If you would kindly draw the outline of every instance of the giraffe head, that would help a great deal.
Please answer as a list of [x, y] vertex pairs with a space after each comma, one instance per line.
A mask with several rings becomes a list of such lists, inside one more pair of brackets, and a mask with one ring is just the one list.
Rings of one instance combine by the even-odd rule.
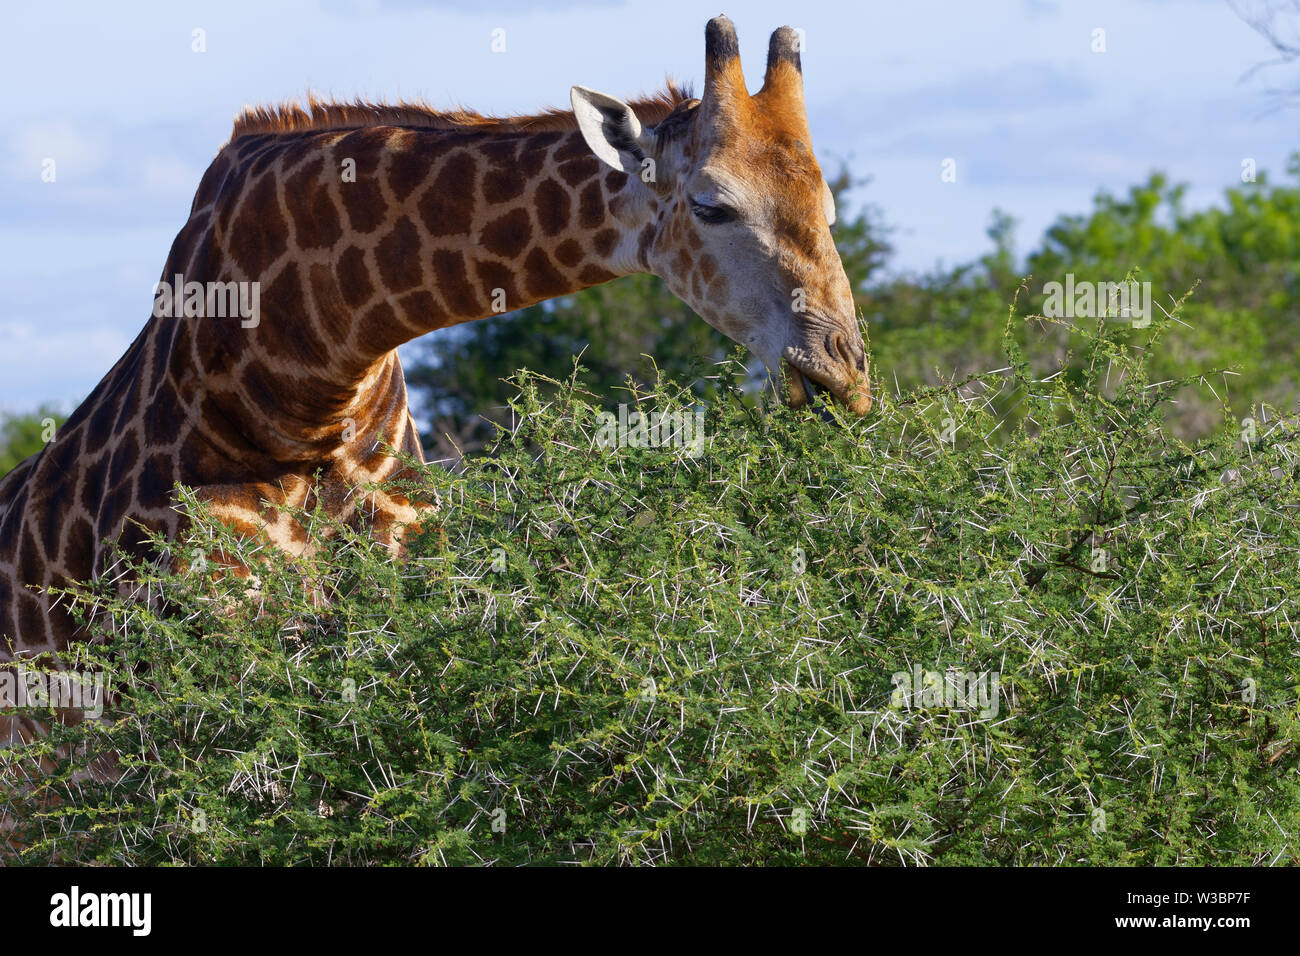
[[605, 162], [645, 183], [646, 215], [639, 250], [642, 266], [660, 277], [707, 322], [758, 356], [775, 380], [785, 379], [785, 399], [793, 408], [809, 404], [817, 392], [826, 391], [855, 414], [865, 415], [871, 407], [866, 350], [855, 312], [852, 291], [830, 231], [835, 215], [833, 197], [814, 156], [804, 103], [798, 34], [787, 26], [772, 33], [763, 88], [751, 97], [742, 74], [735, 30], [727, 17], [718, 17], [707, 23], [705, 85], [700, 99], [686, 102], [653, 129], [644, 129], [630, 107], [619, 99], [576, 86], [572, 93], [575, 115], [588, 145]]

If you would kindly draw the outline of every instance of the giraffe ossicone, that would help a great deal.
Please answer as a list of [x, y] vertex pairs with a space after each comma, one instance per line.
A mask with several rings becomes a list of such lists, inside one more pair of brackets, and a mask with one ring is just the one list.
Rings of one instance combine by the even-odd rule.
[[[638, 272], [654, 273], [711, 324], [758, 355], [796, 407], [823, 390], [856, 415], [870, 410], [867, 357], [850, 286], [830, 233], [834, 203], [813, 153], [804, 105], [798, 34], [788, 27], [772, 34], [762, 89], [748, 94], [731, 21], [719, 16], [706, 25], [705, 87], [697, 100], [676, 88], [630, 103], [581, 87], [572, 88], [572, 111], [503, 118], [405, 105], [321, 103], [245, 110], [198, 186], [188, 221], [175, 239], [161, 275], [178, 297], [192, 284], [235, 296], [229, 308], [161, 309], [44, 450], [0, 480], [0, 669], [62, 650], [85, 636], [46, 591], [102, 576], [115, 550], [146, 555], [145, 528], [175, 540], [183, 530], [174, 488], [187, 485], [224, 521], [298, 555], [312, 547], [307, 531], [279, 508], [322, 508], [336, 519], [363, 523], [395, 549], [418, 508], [399, 494], [373, 490], [402, 471], [385, 442], [423, 460], [396, 347], [420, 335]], [[36, 719], [0, 709], [0, 746], [27, 741], [47, 729]], [[256, 322], [240, 315], [256, 299]]]

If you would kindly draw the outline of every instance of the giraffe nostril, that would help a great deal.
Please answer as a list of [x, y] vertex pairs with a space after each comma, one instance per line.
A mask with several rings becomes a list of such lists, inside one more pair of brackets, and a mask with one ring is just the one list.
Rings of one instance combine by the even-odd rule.
[[849, 345], [846, 338], [842, 333], [836, 332], [832, 336], [829, 350], [833, 356], [838, 356], [846, 365], [857, 368], [858, 364], [855, 352]]

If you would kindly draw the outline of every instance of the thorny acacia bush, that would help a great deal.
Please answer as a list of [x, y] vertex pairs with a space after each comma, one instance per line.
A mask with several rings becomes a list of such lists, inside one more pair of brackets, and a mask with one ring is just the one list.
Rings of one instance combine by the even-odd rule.
[[[1220, 436], [1189, 447], [1162, 431], [1161, 408], [1186, 382], [1148, 383], [1140, 354], [1100, 327], [1073, 332], [1084, 375], [1033, 379], [1007, 323], [1007, 368], [952, 386], [881, 398], [871, 417], [837, 426], [779, 408], [758, 415], [737, 399], [738, 365], [721, 376], [731, 398], [707, 408], [705, 448], [599, 448], [596, 406], [575, 385], [544, 401], [533, 376], [520, 374], [515, 426], [461, 475], [425, 468], [414, 483], [440, 506], [401, 563], [345, 527], [314, 558], [293, 564], [197, 515], [174, 574], [137, 568], [166, 612], [101, 591], [84, 603], [107, 636], [77, 661], [107, 669], [117, 696], [104, 721], [64, 729], [9, 763], [69, 741], [119, 753], [123, 777], [112, 785], [74, 778], [76, 760], [16, 797], [33, 862], [60, 856], [111, 863], [521, 863], [1228, 864], [1297, 863], [1300, 816], [1300, 653], [1293, 604], [1300, 591], [1296, 428], [1265, 410], [1227, 410]], [[995, 708], [896, 695], [896, 673], [997, 675]], [[185, 568], [198, 554], [240, 554], [261, 579], [254, 593], [246, 580]], [[627, 400], [645, 410], [683, 409], [689, 393], [667, 384]], [[998, 420], [1009, 399], [1019, 407], [1015, 426]]]

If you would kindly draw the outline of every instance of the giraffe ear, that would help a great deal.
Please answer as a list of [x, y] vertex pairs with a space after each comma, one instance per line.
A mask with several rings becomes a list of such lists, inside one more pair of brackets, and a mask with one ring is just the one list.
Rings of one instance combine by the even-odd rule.
[[652, 151], [654, 139], [652, 134], [643, 129], [633, 110], [621, 100], [578, 85], [571, 88], [571, 102], [579, 128], [586, 142], [598, 158], [615, 169], [630, 173], [639, 173], [648, 153]]

